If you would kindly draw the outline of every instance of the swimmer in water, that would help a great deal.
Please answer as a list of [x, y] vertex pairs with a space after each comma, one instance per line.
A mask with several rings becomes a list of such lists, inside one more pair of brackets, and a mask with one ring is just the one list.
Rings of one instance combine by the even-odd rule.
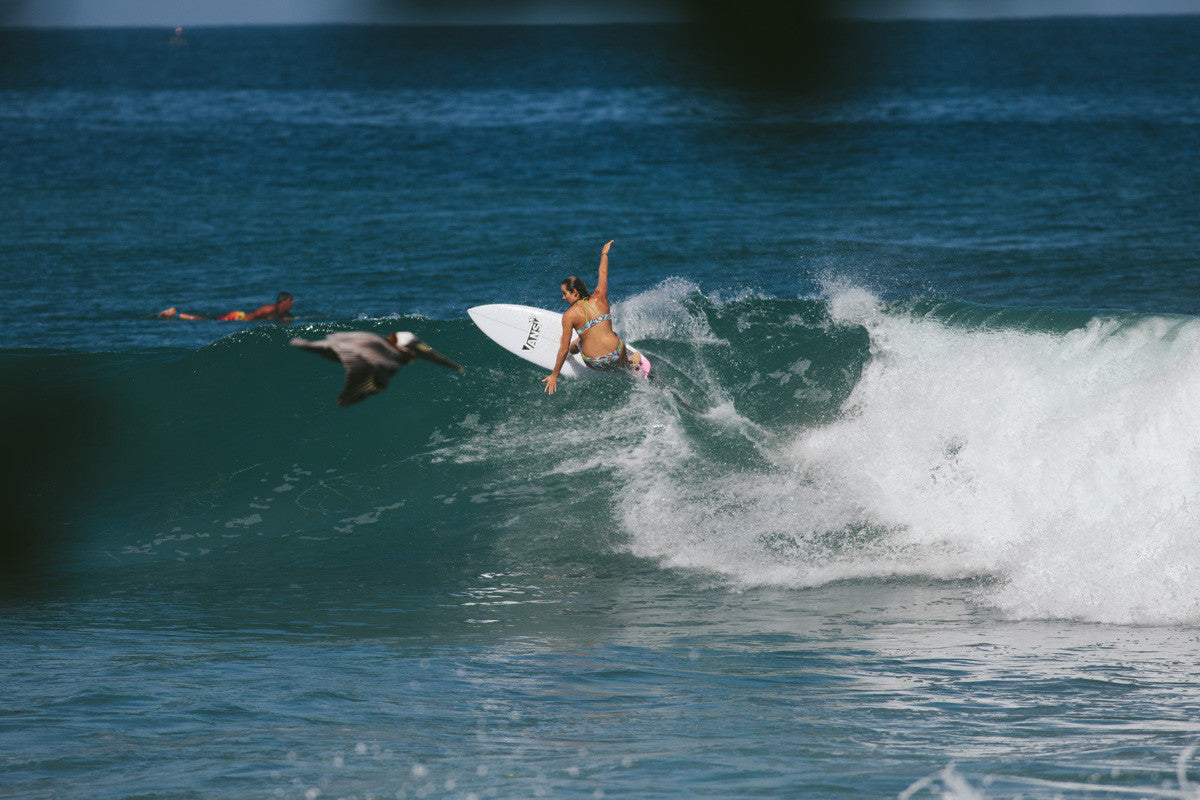
[[[215, 319], [222, 321], [236, 321], [269, 320], [284, 322], [291, 321], [293, 317], [290, 312], [294, 302], [291, 293], [281, 292], [277, 297], [275, 303], [262, 306], [253, 312], [232, 311]], [[168, 319], [197, 320], [205, 320], [210, 318], [181, 312], [174, 306], [156, 314], [159, 318]]]

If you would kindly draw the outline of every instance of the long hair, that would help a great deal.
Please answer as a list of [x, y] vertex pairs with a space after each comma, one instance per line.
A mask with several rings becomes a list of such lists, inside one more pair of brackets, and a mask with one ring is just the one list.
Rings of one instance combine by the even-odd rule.
[[590, 298], [590, 294], [587, 289], [586, 285], [582, 279], [576, 276], [570, 276], [562, 281], [562, 285], [568, 290], [577, 293], [581, 299], [585, 299]]

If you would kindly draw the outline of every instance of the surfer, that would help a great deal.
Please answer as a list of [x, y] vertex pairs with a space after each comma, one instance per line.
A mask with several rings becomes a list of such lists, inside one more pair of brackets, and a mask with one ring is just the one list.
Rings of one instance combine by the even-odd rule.
[[[559, 374], [569, 354], [579, 352], [588, 368], [606, 370], [622, 367], [636, 370], [642, 366], [642, 356], [635, 352], [631, 358], [623, 342], [613, 329], [607, 293], [608, 285], [608, 254], [613, 240], [603, 246], [599, 266], [599, 273], [595, 291], [590, 294], [583, 280], [573, 275], [561, 283], [562, 297], [571, 306], [563, 316], [563, 330], [560, 346], [553, 371], [543, 381], [547, 394], [555, 393]], [[572, 344], [571, 339], [576, 329], [579, 333], [579, 342]]]
[[[215, 319], [222, 321], [247, 321], [265, 319], [283, 322], [291, 321], [293, 317], [290, 312], [294, 301], [292, 295], [287, 292], [280, 292], [277, 297], [275, 303], [264, 305], [252, 312], [232, 311]], [[206, 317], [180, 312], [174, 306], [156, 314], [160, 318], [168, 319], [172, 318], [186, 320], [206, 320]]]

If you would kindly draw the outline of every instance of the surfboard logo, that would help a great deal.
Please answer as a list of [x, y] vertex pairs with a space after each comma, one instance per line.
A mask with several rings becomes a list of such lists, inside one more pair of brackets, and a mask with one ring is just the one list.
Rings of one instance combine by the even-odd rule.
[[522, 350], [533, 350], [540, 336], [541, 328], [540, 324], [537, 318], [532, 316], [529, 318], [530, 326], [525, 342], [522, 346]]

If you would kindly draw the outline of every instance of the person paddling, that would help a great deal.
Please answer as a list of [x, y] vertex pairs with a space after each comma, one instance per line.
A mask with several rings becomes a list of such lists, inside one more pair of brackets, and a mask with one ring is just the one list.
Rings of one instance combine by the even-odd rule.
[[[292, 295], [287, 292], [280, 292], [274, 304], [263, 305], [253, 312], [233, 311], [216, 318], [220, 321], [245, 321], [265, 319], [284, 322], [292, 320], [291, 308], [294, 302]], [[174, 306], [156, 314], [160, 318], [168, 319], [172, 318], [186, 320], [205, 320], [209, 318], [178, 311]]]

